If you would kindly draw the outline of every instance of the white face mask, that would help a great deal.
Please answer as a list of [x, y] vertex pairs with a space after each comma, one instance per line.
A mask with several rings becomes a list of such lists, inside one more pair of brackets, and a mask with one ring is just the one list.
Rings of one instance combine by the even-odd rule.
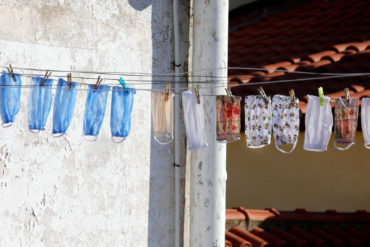
[[326, 151], [331, 134], [332, 133], [333, 119], [330, 102], [330, 98], [324, 95], [324, 106], [320, 106], [320, 98], [316, 96], [308, 95], [308, 100], [307, 111], [305, 117], [305, 130], [304, 149], [308, 151], [317, 151], [319, 152]]
[[[274, 95], [272, 102], [273, 114], [272, 119], [275, 144], [276, 148], [280, 151], [284, 153], [291, 153], [295, 148], [298, 140], [299, 128], [299, 109], [298, 105], [299, 101], [297, 98], [294, 100], [294, 104], [292, 104], [290, 97], [281, 95]], [[292, 144], [293, 146], [290, 151], [286, 151], [280, 148], [279, 145]]]
[[182, 92], [182, 100], [184, 115], [184, 120], [187, 139], [188, 145], [188, 150], [192, 151], [202, 149], [208, 145], [204, 129], [204, 118], [203, 103], [203, 99], [200, 95], [200, 104], [198, 104], [196, 97], [193, 93], [189, 91]]
[[270, 144], [271, 140], [272, 116], [271, 101], [268, 97], [268, 103], [260, 96], [255, 95], [245, 96], [245, 127], [246, 143], [247, 147], [252, 148], [260, 148]]
[[365, 147], [369, 149], [370, 149], [370, 98], [364, 98], [362, 99], [361, 114], [362, 130], [365, 142]]

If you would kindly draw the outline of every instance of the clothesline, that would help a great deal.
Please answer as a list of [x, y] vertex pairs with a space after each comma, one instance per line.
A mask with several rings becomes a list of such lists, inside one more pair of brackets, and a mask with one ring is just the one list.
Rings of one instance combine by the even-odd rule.
[[[259, 71], [270, 71], [283, 72], [291, 74], [296, 74], [319, 75], [327, 75], [325, 76], [332, 75], [337, 76], [342, 75], [347, 76], [351, 75], [362, 76], [370, 76], [370, 72], [360, 73], [335, 73], [315, 72], [297, 71], [293, 71], [282, 69], [270, 69], [266, 68], [246, 67], [230, 67], [210, 69], [195, 70], [183, 72], [179, 73], [180, 75], [173, 73], [157, 74], [141, 72], [112, 72], [96, 71], [74, 70], [68, 70], [46, 69], [33, 68], [19, 67], [12, 67], [17, 70], [38, 71], [45, 71], [65, 73], [95, 74], [98, 75], [109, 75], [132, 76], [139, 76], [143, 77], [147, 76], [154, 77], [183, 77], [184, 75], [188, 75], [188, 77], [194, 77], [217, 78], [222, 78], [227, 80], [228, 76], [202, 75], [197, 75], [192, 73], [197, 72], [209, 72], [217, 70], [236, 70]], [[269, 77], [262, 75], [257, 75], [254, 77]], [[1, 65], [0, 68], [7, 68], [8, 66]], [[238, 77], [245, 77], [249, 75], [238, 75]]]
[[[343, 75], [318, 77], [302, 78], [291, 79], [283, 80], [270, 81], [260, 82], [251, 82], [243, 84], [236, 85], [233, 87], [246, 86], [264, 85], [271, 84], [282, 83], [293, 82], [304, 81], [321, 80], [337, 78], [345, 78], [362, 77], [364, 74], [349, 74], [347, 75]], [[137, 80], [129, 79], [130, 85], [150, 85], [154, 84], [161, 85], [170, 84], [174, 86], [175, 82], [171, 82], [167, 80], [166, 81], [162, 80]], [[213, 85], [223, 85], [218, 87], [222, 88], [225, 84], [225, 80], [213, 80], [211, 81], [190, 81], [191, 83], [198, 84], [208, 84], [212, 85], [207, 87], [201, 86], [205, 89], [210, 88], [217, 88]], [[77, 76], [72, 78], [75, 79], [89, 80], [93, 81], [97, 78]], [[39, 74], [20, 74], [21, 76], [26, 77], [31, 77], [38, 76], [42, 77], [45, 75]], [[117, 81], [117, 78], [105, 78], [102, 80], [109, 81]], [[54, 75], [49, 77], [54, 78], [63, 78], [68, 77], [63, 75], [61, 76]], [[187, 84], [190, 82], [186, 81], [182, 82], [180, 80], [179, 84]], [[79, 84], [89, 85], [90, 84], [81, 82]], [[118, 84], [105, 84], [113, 86]]]

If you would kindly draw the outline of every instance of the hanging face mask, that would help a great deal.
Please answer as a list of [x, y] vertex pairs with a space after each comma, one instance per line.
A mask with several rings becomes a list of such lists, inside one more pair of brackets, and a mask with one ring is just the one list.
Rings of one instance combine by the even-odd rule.
[[159, 143], [163, 145], [171, 143], [173, 139], [173, 116], [174, 112], [173, 105], [173, 100], [174, 94], [170, 92], [166, 96], [166, 94], [160, 91], [153, 91], [152, 94], [152, 115], [154, 134], [154, 139]]
[[46, 122], [50, 112], [52, 103], [52, 87], [53, 79], [46, 79], [42, 86], [43, 77], [32, 77], [32, 81], [31, 83], [32, 87], [30, 93], [29, 103], [28, 110], [28, 120], [29, 130], [34, 133], [37, 133], [45, 129]]
[[89, 85], [89, 90], [86, 103], [83, 126], [83, 133], [86, 140], [93, 141], [97, 140], [105, 114], [106, 108], [107, 99], [110, 87], [106, 85], [100, 85], [95, 89], [95, 85]]
[[203, 102], [203, 98], [199, 96], [200, 98], [200, 104], [198, 104], [196, 96], [190, 91], [186, 91], [182, 93], [182, 100], [184, 113], [184, 117], [185, 127], [188, 145], [188, 150], [192, 151], [202, 149], [208, 145], [204, 129], [204, 121]]
[[119, 143], [125, 140], [129, 134], [131, 126], [131, 114], [133, 106], [134, 98], [136, 91], [133, 89], [126, 89], [118, 86], [112, 88], [112, 94], [111, 115], [111, 119], [110, 123], [112, 138], [113, 142]]
[[[291, 153], [295, 148], [298, 140], [299, 128], [299, 108], [298, 106], [299, 100], [296, 98], [293, 105], [289, 96], [275, 95], [272, 101], [273, 114], [272, 118], [274, 138], [276, 149], [284, 153]], [[293, 145], [290, 151], [285, 151], [278, 146], [289, 144]]]
[[63, 79], [59, 79], [56, 94], [54, 101], [53, 116], [53, 133], [52, 131], [54, 137], [59, 137], [65, 134], [70, 124], [73, 114], [75, 106], [76, 101], [77, 89], [76, 91], [77, 83], [72, 81], [69, 87], [68, 82]]
[[217, 121], [216, 125], [217, 127], [216, 131], [217, 135], [217, 141], [222, 142], [231, 142], [236, 141], [240, 139], [240, 105], [241, 97], [237, 96], [227, 96], [221, 95], [216, 97], [216, 107]]
[[15, 82], [11, 75], [7, 73], [3, 73], [1, 77], [1, 85], [0, 94], [1, 110], [0, 112], [2, 120], [2, 127], [8, 127], [12, 125], [15, 119], [16, 114], [19, 112], [20, 106], [20, 98], [22, 81], [21, 80], [21, 76], [18, 74], [14, 74]]
[[245, 129], [246, 141], [247, 147], [252, 148], [260, 148], [270, 144], [271, 140], [272, 116], [271, 101], [269, 97], [267, 103], [261, 96], [255, 95], [245, 96]]
[[330, 102], [330, 98], [324, 95], [324, 105], [320, 107], [320, 98], [316, 96], [308, 95], [308, 100], [307, 111], [305, 117], [305, 130], [304, 149], [308, 151], [313, 151], [322, 152], [327, 150], [328, 143], [330, 139], [332, 131], [333, 121], [333, 117]]
[[367, 149], [370, 149], [370, 98], [363, 98], [362, 101], [361, 112], [361, 116], [362, 130], [365, 142], [365, 144], [364, 144]]
[[[356, 133], [358, 116], [359, 104], [359, 99], [349, 99], [349, 101], [344, 102], [343, 98], [339, 98], [335, 100], [335, 139], [334, 146], [339, 150], [346, 150], [350, 148], [355, 142], [354, 138]], [[343, 144], [347, 144], [346, 148], [337, 146], [338, 143]]]

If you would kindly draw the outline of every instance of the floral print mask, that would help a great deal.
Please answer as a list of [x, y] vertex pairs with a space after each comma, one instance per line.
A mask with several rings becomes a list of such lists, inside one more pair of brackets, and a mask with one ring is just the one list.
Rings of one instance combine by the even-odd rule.
[[247, 147], [252, 148], [259, 148], [270, 144], [271, 140], [272, 116], [271, 102], [270, 97], [267, 103], [261, 96], [255, 95], [245, 96], [245, 127], [246, 143]]
[[240, 139], [240, 105], [241, 97], [237, 96], [227, 96], [221, 95], [223, 96], [216, 96], [216, 104], [217, 124], [216, 122], [217, 130], [216, 128], [217, 134], [217, 141], [224, 142], [230, 142], [235, 141]]
[[[335, 139], [334, 146], [339, 150], [346, 150], [350, 148], [355, 142], [354, 138], [356, 133], [358, 116], [359, 106], [359, 99], [350, 99], [346, 102], [344, 102], [343, 98], [339, 98], [335, 100]], [[348, 144], [347, 146], [343, 148], [336, 145], [337, 143]]]
[[[278, 150], [284, 153], [291, 153], [295, 148], [298, 140], [299, 128], [299, 108], [298, 106], [299, 100], [296, 98], [293, 105], [289, 96], [275, 95], [272, 101], [273, 114], [272, 116], [274, 140], [275, 140], [275, 145]], [[279, 146], [292, 143], [293, 147], [290, 151], [286, 151], [280, 148]]]

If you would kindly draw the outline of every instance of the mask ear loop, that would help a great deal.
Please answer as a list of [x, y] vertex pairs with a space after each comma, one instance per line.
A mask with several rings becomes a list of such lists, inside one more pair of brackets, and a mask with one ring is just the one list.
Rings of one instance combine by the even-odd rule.
[[343, 147], [343, 148], [336, 145], [337, 144], [335, 140], [334, 145], [334, 147], [339, 150], [342, 151], [348, 150], [349, 148], [355, 144], [355, 142], [353, 142], [349, 143], [346, 147]]
[[298, 136], [297, 138], [293, 144], [293, 145], [291, 149], [292, 150], [286, 151], [284, 150], [279, 147], [275, 141], [275, 146], [277, 150], [283, 153], [287, 154], [291, 154], [294, 150], [296, 147], [298, 140]]
[[364, 144], [365, 148], [370, 149], [370, 143], [366, 143]]

